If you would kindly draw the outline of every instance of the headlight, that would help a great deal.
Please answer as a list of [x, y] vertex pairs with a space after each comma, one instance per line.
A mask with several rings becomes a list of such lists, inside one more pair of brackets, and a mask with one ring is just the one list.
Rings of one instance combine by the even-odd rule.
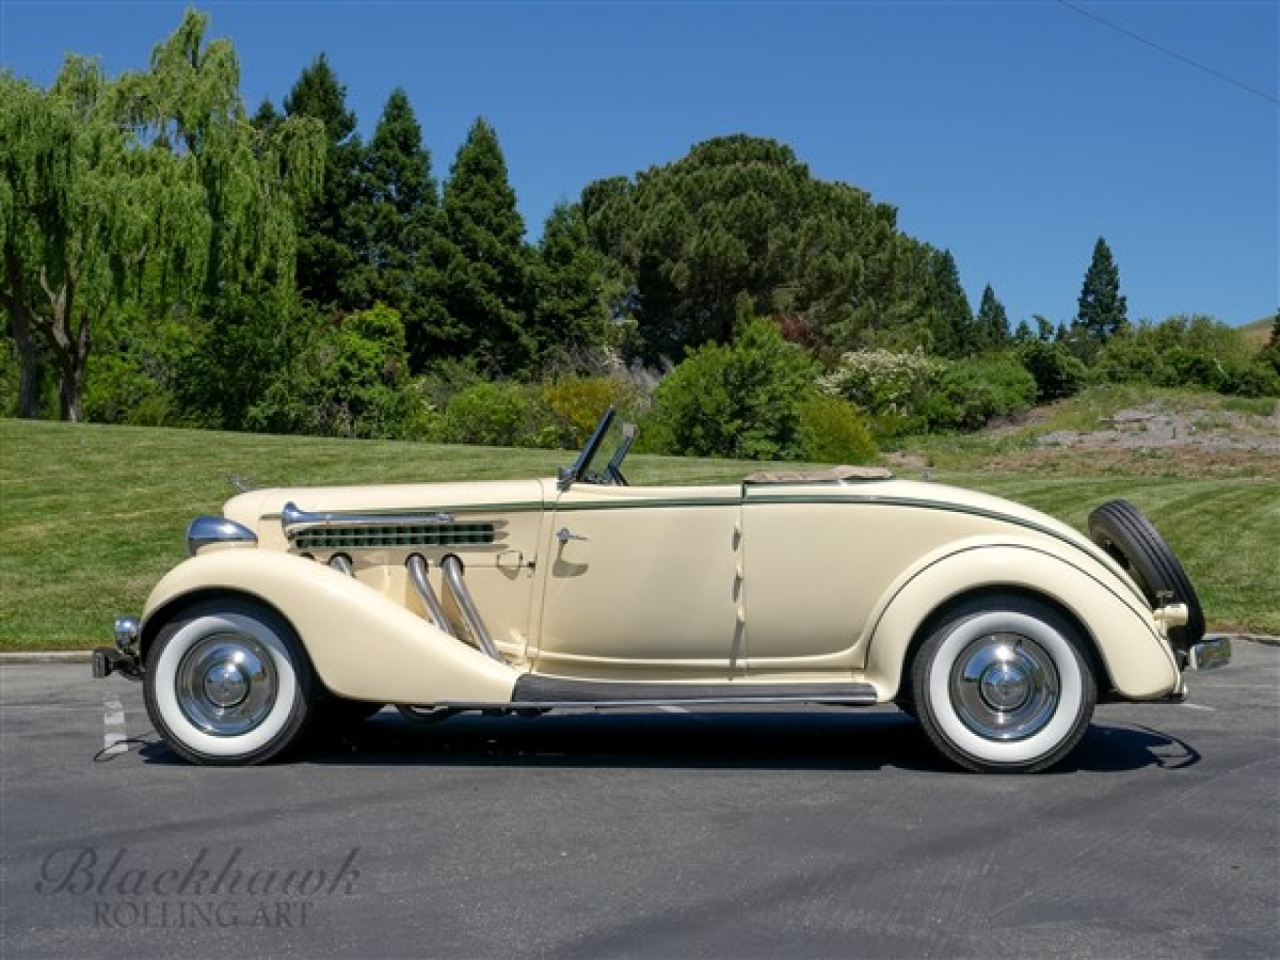
[[223, 516], [198, 516], [189, 524], [187, 532], [187, 548], [189, 556], [193, 556], [204, 547], [215, 544], [243, 544], [256, 545], [257, 539], [255, 532]]

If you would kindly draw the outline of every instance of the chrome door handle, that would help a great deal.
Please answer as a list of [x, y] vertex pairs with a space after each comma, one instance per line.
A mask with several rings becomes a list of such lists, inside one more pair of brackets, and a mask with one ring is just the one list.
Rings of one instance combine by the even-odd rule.
[[566, 527], [562, 527], [555, 535], [557, 540], [562, 544], [572, 541], [589, 541], [591, 538], [581, 535], [575, 534]]

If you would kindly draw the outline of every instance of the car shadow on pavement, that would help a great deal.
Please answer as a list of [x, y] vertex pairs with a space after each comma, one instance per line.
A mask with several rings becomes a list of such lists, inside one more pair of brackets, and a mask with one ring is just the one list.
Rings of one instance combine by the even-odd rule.
[[[386, 709], [374, 718], [341, 732], [314, 736], [294, 758], [295, 762], [333, 765], [654, 768], [861, 770], [888, 768], [945, 773], [957, 771], [931, 747], [918, 723], [898, 711], [727, 711], [696, 713], [632, 712], [552, 714], [532, 719], [462, 715], [434, 725], [417, 725]], [[1077, 749], [1053, 773], [1126, 771], [1147, 768], [1177, 769], [1197, 764], [1201, 755], [1186, 742], [1149, 728], [1130, 725], [1093, 724]]]
[[[727, 711], [698, 713], [626, 712], [556, 714], [534, 718], [463, 715], [438, 724], [418, 725], [388, 708], [371, 719], [344, 730], [311, 733], [279, 762], [341, 766], [514, 767], [830, 770], [867, 770], [887, 768], [944, 773], [961, 772], [938, 756], [916, 721], [896, 711]], [[1202, 755], [1186, 741], [1141, 725], [1091, 724], [1075, 752], [1048, 773], [1117, 772], [1146, 768], [1179, 769], [1198, 764]], [[147, 765], [188, 765], [151, 731], [130, 741]], [[107, 755], [101, 750], [94, 762], [122, 759], [128, 754]]]

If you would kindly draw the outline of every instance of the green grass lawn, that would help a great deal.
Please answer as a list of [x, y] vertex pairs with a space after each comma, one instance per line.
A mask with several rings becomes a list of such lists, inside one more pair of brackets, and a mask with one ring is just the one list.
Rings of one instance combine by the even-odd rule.
[[[550, 476], [573, 456], [565, 452], [482, 448], [0, 420], [0, 530], [5, 548], [0, 554], [0, 649], [84, 648], [109, 641], [112, 619], [119, 614], [136, 614], [155, 580], [184, 557], [185, 524], [194, 514], [215, 512], [235, 490], [227, 479], [235, 475], [254, 485], [405, 482]], [[1099, 474], [1084, 457], [1069, 474], [977, 469], [971, 461], [952, 469], [941, 463], [933, 468], [933, 479], [987, 491], [1033, 505], [1082, 529], [1088, 511], [1104, 500], [1125, 496], [1146, 511], [1182, 558], [1203, 599], [1211, 626], [1280, 635], [1280, 480], [1275, 477], [1187, 478], [1116, 473], [1114, 463]], [[763, 465], [732, 461], [636, 456], [628, 460], [628, 475], [635, 483], [710, 483], [735, 481]]]

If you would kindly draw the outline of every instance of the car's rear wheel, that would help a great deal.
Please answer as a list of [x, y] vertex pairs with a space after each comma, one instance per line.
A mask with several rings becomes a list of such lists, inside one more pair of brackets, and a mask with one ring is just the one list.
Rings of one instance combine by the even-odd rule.
[[314, 707], [316, 686], [310, 663], [292, 627], [271, 609], [253, 600], [235, 598], [201, 603], [187, 609], [162, 627], [148, 653], [144, 695], [151, 722], [172, 748], [189, 761], [204, 764], [254, 764], [273, 758], [294, 743], [305, 727]]
[[911, 669], [912, 698], [927, 736], [944, 755], [967, 769], [983, 772], [1031, 772], [1047, 768], [1061, 761], [1080, 740], [1091, 719], [1096, 700], [1096, 684], [1079, 630], [1055, 609], [1034, 599], [1001, 595], [968, 602], [951, 611], [920, 647]]

